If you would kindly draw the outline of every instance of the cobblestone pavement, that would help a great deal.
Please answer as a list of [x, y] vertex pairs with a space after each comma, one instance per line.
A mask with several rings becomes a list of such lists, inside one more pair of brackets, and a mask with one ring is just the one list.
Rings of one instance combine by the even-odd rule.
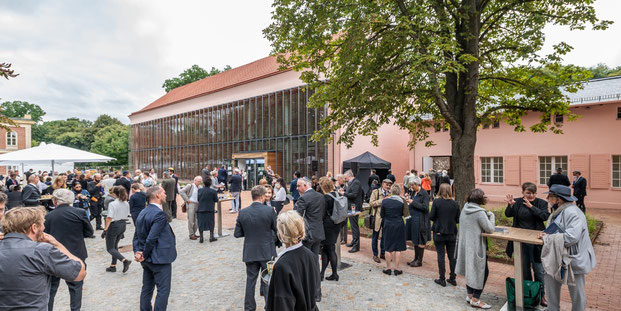
[[[245, 284], [245, 265], [241, 262], [243, 240], [231, 236], [220, 238], [217, 242], [200, 244], [187, 238], [187, 222], [183, 220], [173, 220], [172, 225], [177, 237], [178, 258], [173, 264], [173, 272], [172, 289], [169, 301], [169, 310], [193, 311], [198, 310], [242, 310]], [[381, 267], [364, 263], [359, 263], [351, 259], [345, 258], [352, 266], [340, 272], [340, 282], [324, 281], [322, 285], [324, 298], [319, 305], [321, 310], [342, 310], [346, 308], [357, 310], [473, 310], [463, 301], [466, 295], [464, 286], [441, 288], [430, 279], [407, 273], [397, 277], [381, 274]], [[88, 264], [88, 274], [85, 281], [82, 310], [88, 311], [93, 310], [138, 310], [141, 284], [142, 269], [138, 263], [133, 262], [127, 274], [119, 272], [113, 273], [105, 272], [111, 257], [105, 250], [105, 242], [98, 237], [86, 240], [89, 253]], [[56, 297], [55, 310], [68, 310], [69, 297], [66, 285], [61, 284]], [[505, 301], [501, 298], [484, 293], [483, 300], [493, 305], [493, 310], [498, 310]], [[128, 230], [120, 244], [126, 246], [130, 246], [134, 228], [133, 225], [127, 225]], [[257, 290], [257, 303], [259, 311], [263, 309], [264, 303]], [[128, 258], [133, 256], [130, 247], [125, 247], [123, 254]]]

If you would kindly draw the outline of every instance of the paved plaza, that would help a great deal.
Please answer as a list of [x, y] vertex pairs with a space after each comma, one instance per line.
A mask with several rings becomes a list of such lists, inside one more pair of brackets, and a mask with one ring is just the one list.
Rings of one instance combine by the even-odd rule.
[[[168, 310], [188, 311], [201, 310], [242, 310], [245, 284], [245, 266], [241, 260], [242, 256], [243, 239], [235, 239], [232, 235], [220, 239], [216, 242], [200, 244], [187, 238], [187, 222], [183, 220], [173, 220], [172, 225], [177, 237], [178, 258], [173, 265], [173, 281]], [[381, 274], [381, 267], [364, 263], [359, 263], [351, 259], [344, 260], [353, 265], [339, 273], [341, 277], [339, 282], [323, 281], [322, 286], [324, 300], [319, 304], [320, 310], [458, 310], [472, 310], [465, 302], [465, 288], [461, 286], [441, 289], [430, 279], [407, 273], [397, 277]], [[102, 310], [113, 311], [138, 310], [141, 284], [142, 269], [138, 263], [133, 262], [128, 273], [109, 273], [104, 270], [109, 264], [110, 256], [105, 250], [105, 241], [98, 237], [86, 241], [89, 252], [88, 271], [84, 286], [83, 311]], [[62, 283], [57, 296], [55, 310], [68, 310], [69, 302], [67, 287]], [[493, 310], [498, 310], [505, 301], [501, 298], [485, 294], [483, 299], [494, 306]], [[128, 225], [125, 239], [121, 240], [121, 245], [130, 245], [134, 230], [133, 225]], [[264, 305], [257, 292], [257, 301], [258, 309], [262, 310]], [[134, 257], [129, 248], [125, 248], [124, 257]]]

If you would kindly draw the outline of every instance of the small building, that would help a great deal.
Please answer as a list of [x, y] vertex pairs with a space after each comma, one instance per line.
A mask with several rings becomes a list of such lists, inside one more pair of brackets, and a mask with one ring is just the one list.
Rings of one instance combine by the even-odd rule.
[[246, 170], [250, 187], [257, 183], [267, 165], [286, 180], [291, 180], [293, 173], [298, 171], [307, 176], [342, 172], [342, 162], [368, 151], [392, 163], [392, 168], [397, 178], [402, 178], [409, 165], [407, 144], [409, 140], [409, 133], [393, 125], [383, 126], [379, 132], [379, 146], [374, 147], [369, 137], [358, 137], [350, 149], [336, 143], [314, 142], [309, 139], [320, 125], [319, 121], [328, 113], [326, 108], [307, 108], [307, 101], [314, 91], [300, 80], [300, 72], [289, 70], [280, 70], [275, 56], [270, 56], [174, 89], [145, 107], [129, 116], [132, 129], [130, 133], [130, 163], [133, 168], [147, 169], [152, 168], [159, 172], [173, 166], [182, 179], [190, 179], [199, 174], [205, 165], [225, 165], [229, 170], [236, 166]]
[[[31, 148], [31, 133], [32, 129], [31, 126], [36, 123], [32, 120], [30, 115], [25, 115], [24, 118], [11, 118], [14, 124], [13, 125], [5, 124], [10, 129], [8, 131], [0, 127], [0, 154], [2, 154], [23, 149]], [[21, 168], [10, 166], [0, 166], [0, 174], [6, 176], [8, 170], [20, 170]]]
[[[491, 200], [502, 201], [506, 194], [520, 195], [521, 189], [520, 185], [525, 182], [534, 182], [538, 187], [538, 196], [544, 198], [549, 176], [560, 166], [572, 180], [571, 171], [578, 170], [588, 180], [587, 195], [585, 202], [586, 207], [609, 208], [621, 208], [621, 76], [607, 78], [595, 79], [585, 83], [584, 88], [576, 93], [569, 93], [571, 112], [581, 117], [574, 121], [569, 121], [563, 116], [553, 116], [551, 121], [562, 129], [564, 134], [523, 132], [515, 132], [512, 126], [499, 122], [480, 126], [475, 153], [475, 178], [476, 186], [482, 188]], [[448, 131], [441, 126], [430, 129], [430, 139], [437, 145], [430, 147], [425, 147], [424, 143], [417, 143], [411, 153], [411, 166], [419, 170], [427, 171], [431, 168], [451, 171], [451, 145]], [[523, 123], [527, 128], [539, 120], [540, 113], [531, 113], [523, 118]]]

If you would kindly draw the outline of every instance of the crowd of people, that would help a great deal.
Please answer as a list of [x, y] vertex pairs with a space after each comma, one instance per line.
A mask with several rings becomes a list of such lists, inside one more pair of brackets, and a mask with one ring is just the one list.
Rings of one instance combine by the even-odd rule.
[[[2, 223], [0, 237], [0, 262], [9, 263], [0, 265], [0, 309], [28, 306], [34, 309], [53, 308], [55, 295], [62, 278], [69, 288], [71, 310], [80, 310], [87, 253], [84, 238], [95, 238], [95, 231], [100, 230], [112, 262], [104, 271], [117, 272], [117, 263], [122, 265], [122, 273], [127, 272], [132, 261], [117, 250], [131, 218], [135, 228], [133, 240], [134, 259], [143, 267], [143, 285], [140, 297], [141, 310], [150, 310], [154, 288], [158, 289], [155, 310], [165, 310], [170, 292], [173, 263], [177, 257], [175, 236], [169, 224], [177, 215], [177, 194], [183, 199], [182, 211], [187, 214], [189, 239], [204, 242], [204, 232], [209, 231], [209, 242], [216, 242], [214, 214], [219, 192], [228, 190], [232, 197], [230, 213], [238, 213], [233, 236], [244, 239], [243, 258], [247, 274], [244, 306], [247, 311], [256, 309], [254, 294], [257, 281], [265, 270], [271, 273], [270, 281], [261, 280], [260, 293], [265, 298], [266, 310], [315, 310], [322, 297], [321, 285], [323, 281], [339, 281], [336, 248], [345, 243], [351, 254], [360, 251], [359, 217], [363, 215], [363, 202], [368, 201], [369, 211], [364, 223], [371, 229], [371, 247], [375, 263], [385, 260], [384, 275], [402, 275], [401, 263], [407, 240], [413, 244], [414, 258], [406, 263], [412, 267], [421, 267], [427, 244], [432, 240], [436, 250], [439, 277], [433, 281], [441, 286], [457, 285], [456, 275], [464, 275], [467, 292], [466, 301], [473, 307], [487, 309], [492, 307], [480, 299], [488, 277], [487, 241], [481, 234], [494, 232], [496, 218], [487, 206], [487, 197], [481, 189], [472, 189], [461, 208], [453, 196], [452, 181], [446, 171], [419, 174], [416, 170], [407, 171], [402, 185], [395, 184], [395, 176], [389, 172], [382, 181], [374, 170], [368, 178], [369, 190], [365, 192], [360, 181], [351, 170], [334, 176], [329, 172], [323, 177], [305, 177], [299, 172], [295, 172], [289, 185], [268, 166], [260, 183], [251, 189], [252, 203], [243, 208], [240, 194], [244, 187], [243, 171], [235, 167], [230, 175], [225, 166], [213, 169], [208, 166], [188, 184], [181, 188], [173, 167], [158, 176], [155, 171], [81, 173], [76, 170], [64, 173], [26, 172], [23, 186], [18, 172], [10, 172], [0, 183], [0, 216]], [[585, 179], [576, 170], [573, 185], [559, 170], [550, 177], [547, 201], [537, 197], [537, 185], [529, 182], [523, 183], [521, 196], [506, 195], [505, 216], [513, 218], [513, 227], [542, 231], [543, 246], [525, 245], [521, 248], [524, 279], [542, 283], [542, 304], [553, 310], [559, 310], [561, 285], [568, 284], [574, 310], [583, 310], [586, 304], [584, 277], [596, 264], [584, 213]], [[31, 273], [37, 277], [20, 279], [21, 273]], [[506, 251], [511, 258], [514, 245], [508, 243]], [[290, 200], [294, 211], [282, 211]], [[283, 244], [285, 248], [279, 255], [275, 250]], [[446, 278], [446, 257], [449, 263], [449, 274]], [[51, 194], [51, 199], [41, 199], [44, 194]], [[349, 226], [352, 242], [347, 243]], [[325, 276], [330, 265], [331, 274]]]

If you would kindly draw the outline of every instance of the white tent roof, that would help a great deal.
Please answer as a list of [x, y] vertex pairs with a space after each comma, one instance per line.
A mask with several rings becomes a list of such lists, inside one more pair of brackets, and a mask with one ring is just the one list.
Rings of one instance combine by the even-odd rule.
[[113, 158], [81, 150], [51, 143], [50, 144], [42, 143], [39, 146], [27, 149], [20, 150], [0, 155], [0, 165], [38, 164], [48, 164], [53, 161], [53, 163], [76, 162], [107, 162], [115, 159]]

